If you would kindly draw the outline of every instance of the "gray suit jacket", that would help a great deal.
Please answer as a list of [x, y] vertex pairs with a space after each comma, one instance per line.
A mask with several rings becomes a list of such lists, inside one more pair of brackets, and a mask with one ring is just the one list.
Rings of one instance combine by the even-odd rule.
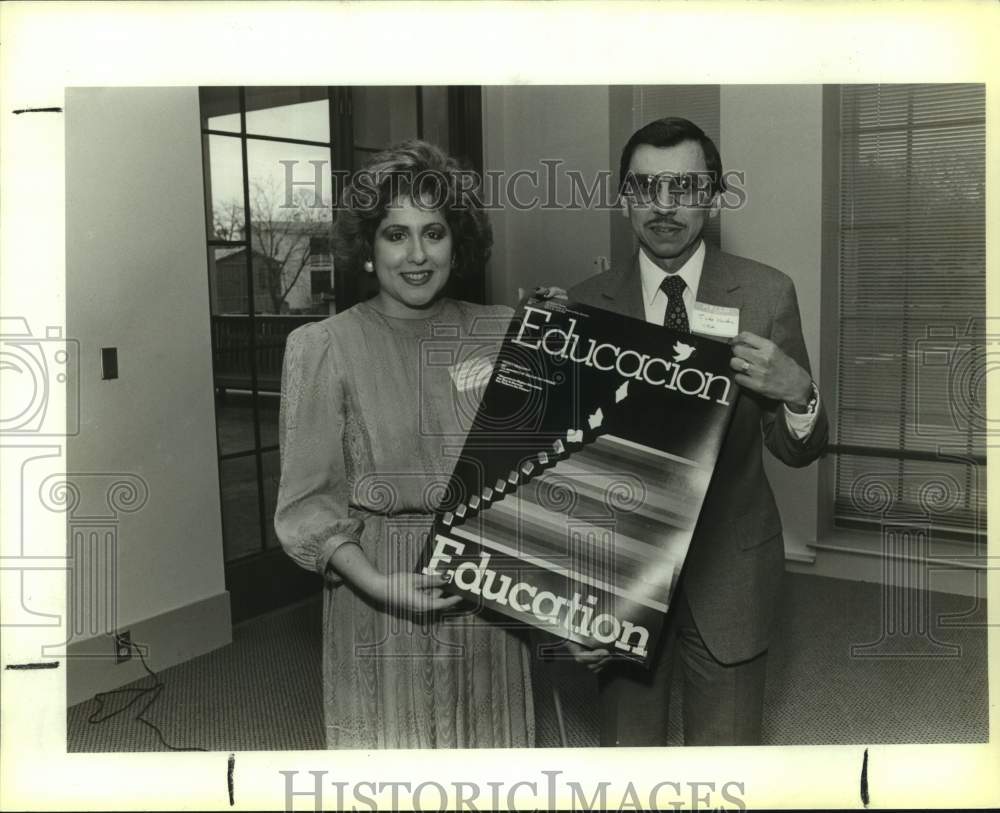
[[[762, 444], [787, 465], [801, 468], [819, 457], [828, 440], [828, 421], [822, 406], [813, 433], [802, 442], [789, 433], [779, 403], [742, 390], [694, 534], [683, 576], [684, 588], [699, 632], [714, 656], [723, 663], [735, 663], [752, 657], [766, 649], [779, 597], [780, 583], [785, 564], [780, 517], [763, 467]], [[740, 309], [740, 328], [772, 340], [806, 370], [810, 369], [802, 333], [797, 299], [791, 279], [777, 269], [706, 246], [706, 254], [696, 301]], [[637, 255], [631, 262], [589, 278], [569, 290], [569, 299], [640, 319], [645, 317]]]

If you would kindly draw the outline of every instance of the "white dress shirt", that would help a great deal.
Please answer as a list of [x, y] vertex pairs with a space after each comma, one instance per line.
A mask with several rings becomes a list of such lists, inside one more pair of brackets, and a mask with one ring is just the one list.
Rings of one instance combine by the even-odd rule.
[[[668, 296], [660, 286], [668, 274], [648, 258], [644, 250], [639, 250], [639, 262], [645, 317], [646, 322], [663, 325], [668, 304]], [[696, 300], [696, 296], [702, 273], [706, 250], [703, 239], [693, 254], [674, 274], [680, 276], [686, 284], [682, 296], [682, 301], [689, 318]], [[818, 402], [817, 409], [810, 413], [795, 413], [784, 404], [784, 413], [787, 426], [794, 437], [799, 440], [807, 438], [813, 430], [818, 413]]]

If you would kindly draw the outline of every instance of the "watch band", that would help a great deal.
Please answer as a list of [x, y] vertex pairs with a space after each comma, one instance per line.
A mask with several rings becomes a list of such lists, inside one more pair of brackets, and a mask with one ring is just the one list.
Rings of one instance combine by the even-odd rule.
[[799, 414], [813, 415], [817, 412], [819, 396], [818, 388], [814, 381], [810, 381], [810, 396], [806, 406], [806, 411]]

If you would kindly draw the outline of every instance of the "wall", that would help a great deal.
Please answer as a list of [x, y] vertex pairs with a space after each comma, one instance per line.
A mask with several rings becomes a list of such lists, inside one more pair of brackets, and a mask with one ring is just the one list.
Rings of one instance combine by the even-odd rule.
[[[820, 378], [820, 291], [822, 204], [822, 87], [818, 85], [771, 85], [749, 86], [730, 85], [721, 87], [721, 133], [719, 146], [725, 169], [746, 171], [747, 204], [739, 210], [725, 212], [721, 220], [722, 249], [780, 268], [795, 281], [807, 349], [817, 382], [828, 398], [834, 395]], [[786, 549], [792, 557], [807, 555], [805, 546], [817, 539], [818, 471], [816, 464], [803, 470], [790, 469], [765, 455], [768, 475], [775, 490], [785, 529]]]
[[[372, 86], [352, 88], [353, 119], [355, 147], [382, 149], [399, 141], [416, 137], [417, 106], [416, 89], [412, 86]], [[359, 156], [359, 161], [371, 157], [367, 155]]]
[[[571, 185], [564, 169], [580, 171], [589, 189], [598, 173], [609, 171], [609, 103], [607, 86], [488, 86], [483, 88], [484, 164], [487, 171], [503, 171], [507, 176], [519, 170], [537, 171], [543, 196], [546, 189], [546, 167], [539, 162], [543, 159], [561, 159], [565, 163], [556, 171], [555, 201], [568, 202], [571, 197]], [[494, 228], [495, 245], [489, 271], [491, 302], [515, 305], [519, 287], [529, 290], [542, 283], [567, 287], [597, 272], [596, 258], [610, 255], [610, 235], [607, 211], [537, 208], [520, 212], [507, 205], [502, 210], [489, 212]], [[515, 187], [519, 198], [529, 198], [532, 184], [524, 180]]]
[[[116, 529], [117, 628], [142, 627], [154, 670], [202, 653], [232, 640], [224, 576], [214, 414], [198, 91], [194, 88], [120, 89], [68, 89], [66, 101], [66, 282], [68, 336], [80, 340], [80, 433], [67, 443], [71, 479], [74, 473], [114, 474], [148, 487], [148, 498], [139, 510], [119, 513]], [[69, 702], [98, 689], [119, 685], [143, 674], [136, 661], [117, 667], [70, 658]], [[156, 622], [193, 609], [201, 620], [180, 639], [162, 637]], [[70, 615], [76, 629], [95, 631], [101, 627], [88, 617], [101, 597], [76, 595]], [[119, 379], [102, 381], [100, 350], [105, 347], [118, 347]], [[107, 477], [80, 478], [88, 500], [101, 500]], [[107, 641], [92, 640], [84, 648], [107, 650]]]

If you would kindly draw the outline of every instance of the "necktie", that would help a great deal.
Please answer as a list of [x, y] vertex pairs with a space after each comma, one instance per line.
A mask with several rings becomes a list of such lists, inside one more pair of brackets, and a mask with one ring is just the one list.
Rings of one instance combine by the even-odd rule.
[[686, 310], [683, 301], [683, 292], [686, 286], [685, 281], [677, 274], [666, 276], [660, 286], [668, 298], [664, 321], [664, 326], [685, 333], [690, 332]]

